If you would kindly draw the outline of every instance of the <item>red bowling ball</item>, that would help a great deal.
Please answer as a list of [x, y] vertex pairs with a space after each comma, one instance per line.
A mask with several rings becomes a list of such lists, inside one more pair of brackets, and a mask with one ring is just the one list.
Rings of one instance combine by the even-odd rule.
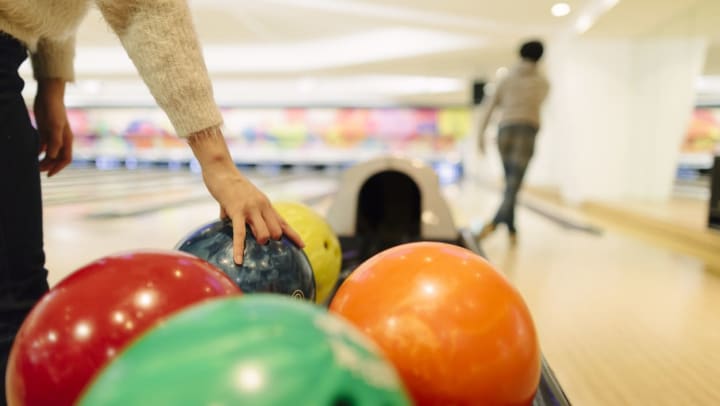
[[76, 271], [51, 290], [35, 307], [23, 324], [15, 340], [8, 364], [7, 375], [7, 397], [10, 406], [59, 406], [72, 405], [94, 376], [134, 339], [174, 312], [210, 298], [240, 294], [239, 290], [231, 280], [207, 262], [186, 254], [175, 252], [154, 251], [150, 252], [135, 252], [102, 258]]

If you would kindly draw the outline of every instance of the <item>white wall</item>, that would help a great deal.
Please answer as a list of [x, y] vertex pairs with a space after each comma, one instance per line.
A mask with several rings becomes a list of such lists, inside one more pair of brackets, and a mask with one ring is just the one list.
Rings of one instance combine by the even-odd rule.
[[568, 201], [579, 202], [591, 199], [636, 198], [650, 200], [667, 200], [671, 191], [680, 145], [689, 121], [695, 98], [694, 85], [703, 65], [706, 45], [702, 39], [590, 39], [575, 38], [553, 42], [549, 48], [546, 66], [553, 87], [545, 110], [543, 127], [538, 139], [537, 153], [528, 176], [528, 184], [557, 186]]

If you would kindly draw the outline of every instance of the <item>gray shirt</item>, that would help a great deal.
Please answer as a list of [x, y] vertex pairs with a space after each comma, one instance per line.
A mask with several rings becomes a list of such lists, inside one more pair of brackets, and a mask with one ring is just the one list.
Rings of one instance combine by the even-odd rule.
[[537, 64], [523, 60], [513, 67], [505, 78], [500, 81], [495, 92], [491, 97], [487, 108], [480, 125], [480, 135], [484, 134], [491, 116], [496, 109], [501, 110], [500, 126], [516, 124], [527, 124], [539, 128], [540, 124], [540, 113], [542, 105], [549, 91], [549, 84], [546, 78], [538, 71]]

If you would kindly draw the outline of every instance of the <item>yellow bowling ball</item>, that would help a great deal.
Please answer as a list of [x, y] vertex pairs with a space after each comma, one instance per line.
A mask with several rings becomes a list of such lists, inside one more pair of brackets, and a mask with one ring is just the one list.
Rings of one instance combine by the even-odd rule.
[[314, 273], [316, 285], [316, 303], [323, 303], [331, 293], [337, 282], [341, 268], [342, 254], [339, 240], [325, 219], [311, 208], [303, 204], [294, 202], [278, 202], [273, 204], [278, 213], [298, 232], [305, 243], [304, 251], [308, 258]]

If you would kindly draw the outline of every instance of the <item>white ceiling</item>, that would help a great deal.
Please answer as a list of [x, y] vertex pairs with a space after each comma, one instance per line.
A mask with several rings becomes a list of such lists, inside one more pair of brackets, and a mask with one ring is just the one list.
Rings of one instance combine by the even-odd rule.
[[[199, 36], [205, 47], [211, 72], [218, 75], [254, 76], [341, 72], [382, 73], [386, 70], [393, 74], [408, 69], [422, 75], [427, 68], [428, 73], [471, 76], [487, 74], [512, 58], [516, 44], [527, 36], [548, 36], [568, 20], [552, 18], [549, 11], [554, 0], [474, 1], [435, 1], [275, 0], [249, 1], [227, 0], [194, 0], [191, 4]], [[118, 53], [119, 42], [108, 30], [98, 13], [93, 13], [82, 26], [79, 39], [80, 48], [93, 48], [93, 60], [100, 47], [110, 47], [102, 56], [103, 63], [79, 60], [78, 67], [88, 74], [118, 74], [132, 71], [121, 62], [122, 56], [115, 56], [118, 63], [106, 63], [110, 53]], [[572, 4], [580, 6], [591, 0], [571, 0]], [[409, 66], [398, 69], [396, 62]], [[452, 58], [445, 61], [444, 54], [449, 54]]]
[[[358, 102], [437, 102], [460, 103], [468, 100], [468, 81], [475, 78], [492, 78], [496, 69], [514, 62], [518, 42], [530, 37], [551, 38], [561, 30], [574, 30], [579, 23], [591, 25], [586, 35], [608, 36], [646, 34], [704, 1], [720, 4], [719, 0], [620, 0], [566, 0], [574, 10], [568, 17], [556, 18], [549, 13], [554, 0], [196, 0], [190, 0], [192, 12], [219, 98], [225, 103], [272, 103], [283, 99], [301, 102], [311, 96], [322, 97], [321, 102], [353, 101]], [[94, 11], [81, 27], [76, 65], [79, 81], [74, 93], [78, 100], [112, 90], [105, 98], [136, 102], [149, 96], [138, 84], [135, 70], [98, 13]], [[719, 59], [708, 66], [711, 71], [720, 65]]]

